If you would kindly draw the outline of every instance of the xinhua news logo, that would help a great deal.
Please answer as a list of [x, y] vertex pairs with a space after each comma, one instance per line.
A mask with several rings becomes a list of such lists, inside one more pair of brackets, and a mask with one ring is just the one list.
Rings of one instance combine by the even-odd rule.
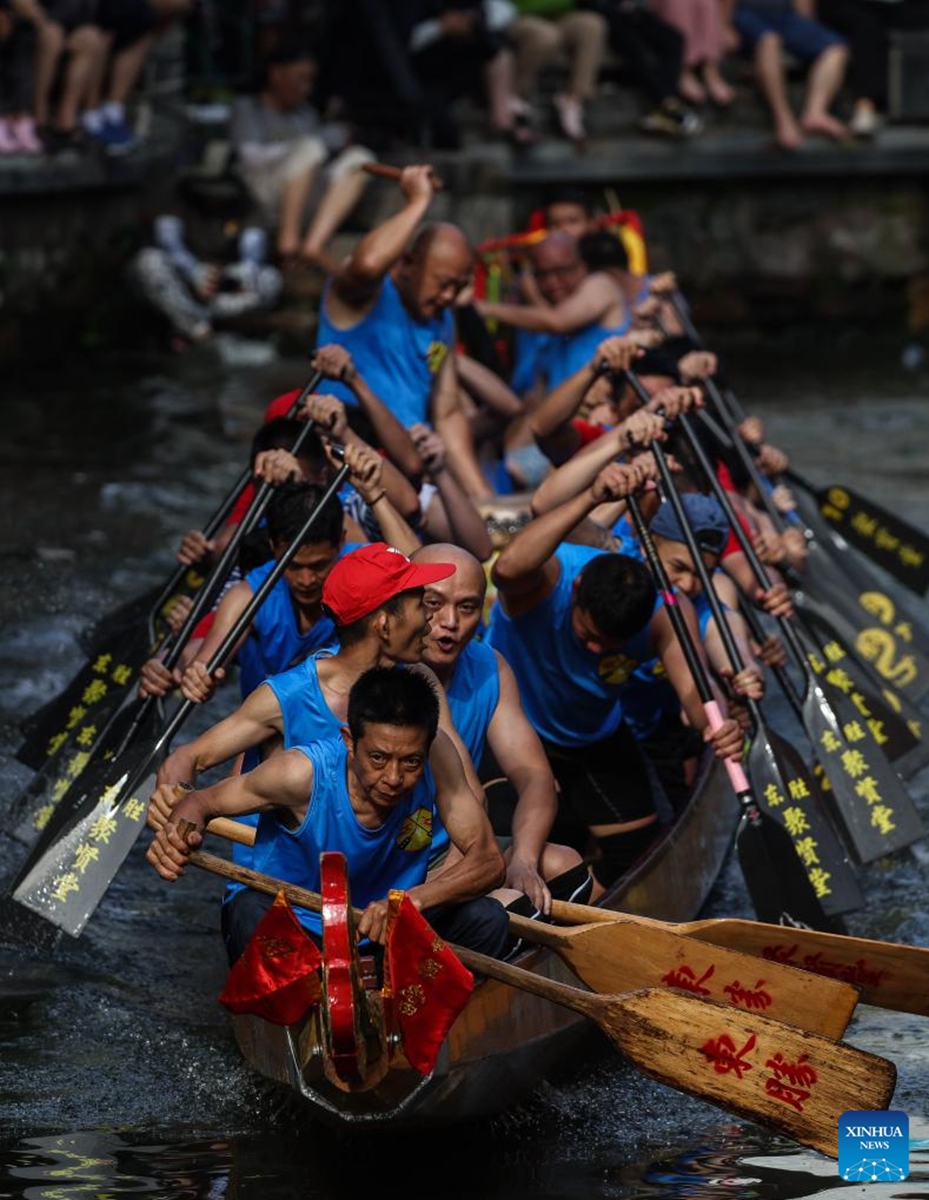
[[862, 1182], [898, 1182], [906, 1179], [909, 1173], [909, 1124], [907, 1114], [900, 1111], [848, 1111], [840, 1117], [838, 1126], [839, 1144], [838, 1170], [842, 1180]]

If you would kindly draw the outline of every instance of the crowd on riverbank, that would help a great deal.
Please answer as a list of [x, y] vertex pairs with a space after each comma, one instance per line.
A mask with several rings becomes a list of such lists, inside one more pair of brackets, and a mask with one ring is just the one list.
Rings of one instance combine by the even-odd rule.
[[[484, 0], [408, 0], [383, 6], [362, 0], [279, 2], [249, 4], [234, 16], [238, 37], [253, 49], [238, 68], [237, 85], [260, 84], [269, 52], [298, 45], [323, 65], [314, 99], [324, 114], [338, 111], [356, 131], [398, 144], [454, 148], [462, 142], [456, 102], [470, 95], [486, 110], [487, 134], [523, 150], [551, 133], [580, 145], [586, 138], [585, 111], [607, 75], [639, 95], [643, 132], [675, 138], [699, 137], [708, 109], [733, 109], [738, 121], [740, 95], [733, 83], [752, 73], [771, 116], [777, 146], [796, 150], [807, 137], [869, 137], [877, 133], [887, 107], [889, 38], [893, 32], [929, 29], [929, 11], [921, 0]], [[187, 0], [1, 0], [0, 5], [0, 155], [129, 154], [140, 144], [131, 106], [155, 44], [173, 24], [183, 21], [197, 40], [217, 19], [210, 2]], [[804, 98], [795, 113], [787, 87], [787, 71], [805, 76]]]

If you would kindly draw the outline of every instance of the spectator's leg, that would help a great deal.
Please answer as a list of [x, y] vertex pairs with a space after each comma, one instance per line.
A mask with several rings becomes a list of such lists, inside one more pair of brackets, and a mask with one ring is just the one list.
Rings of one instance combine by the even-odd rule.
[[[895, 18], [897, 9], [902, 9], [907, 0], [885, 5], [868, 0], [818, 0], [817, 17], [828, 27], [835, 30], [848, 40], [850, 51], [849, 86], [854, 100], [851, 126], [857, 133], [861, 124], [871, 133], [876, 127], [876, 110], [886, 108], [887, 88], [887, 55], [888, 49], [887, 24]], [[925, 20], [929, 20], [929, 12], [921, 0], [918, 1]]]
[[803, 130], [809, 133], [820, 133], [838, 140], [848, 137], [848, 129], [843, 123], [831, 115], [829, 109], [843, 81], [848, 61], [848, 47], [843, 44], [836, 44], [823, 51], [815, 61], [809, 72], [806, 98], [801, 123]]
[[195, 300], [171, 263], [167, 253], [153, 246], [140, 251], [131, 264], [130, 273], [145, 299], [167, 318], [177, 333], [193, 341], [202, 341], [212, 332], [207, 308]]
[[722, 10], [719, 0], [698, 0], [695, 7], [697, 16], [693, 49], [697, 61], [702, 64], [702, 79], [708, 95], [714, 104], [725, 108], [735, 100], [735, 91], [721, 74], [720, 64], [725, 54], [725, 35]]
[[243, 173], [245, 181], [265, 211], [267, 218], [277, 226], [276, 251], [282, 260], [291, 262], [299, 256], [305, 212], [317, 171], [326, 159], [326, 148], [321, 138], [307, 137], [297, 142], [284, 159], [272, 169], [257, 170]]
[[350, 147], [337, 157], [327, 171], [328, 185], [305, 235], [301, 251], [302, 257], [325, 268], [330, 273], [340, 265], [326, 254], [325, 248], [330, 239], [338, 230], [361, 197], [371, 178], [361, 170], [364, 163], [374, 161], [374, 155], [364, 147]]
[[789, 150], [797, 149], [803, 142], [802, 131], [789, 104], [782, 59], [783, 44], [779, 35], [773, 32], [766, 32], [759, 39], [755, 48], [754, 65], [759, 87], [770, 110], [774, 124], [776, 141], [781, 148]]
[[658, 17], [679, 32], [684, 37], [684, 53], [683, 66], [677, 82], [677, 90], [684, 99], [697, 104], [705, 102], [706, 92], [696, 72], [696, 68], [702, 61], [702, 49], [700, 45], [699, 30], [701, 16], [699, 3], [695, 0], [660, 0], [651, 6]]
[[34, 113], [36, 122], [39, 127], [47, 126], [50, 121], [50, 107], [51, 93], [61, 55], [64, 49], [65, 35], [63, 27], [55, 22], [45, 22], [39, 29], [36, 42], [36, 53], [34, 71]]
[[585, 133], [582, 106], [595, 95], [600, 70], [606, 48], [608, 29], [605, 19], [598, 13], [591, 11], [580, 11], [564, 15], [557, 24], [570, 62], [569, 91], [556, 97], [556, 104], [564, 133], [573, 140], [583, 140]]
[[507, 26], [506, 35], [513, 48], [515, 61], [514, 82], [515, 91], [523, 99], [528, 101], [535, 97], [540, 70], [558, 54], [561, 44], [559, 29], [553, 22], [534, 15], [523, 15]]
[[533, 139], [526, 126], [515, 123], [514, 119], [517, 112], [521, 107], [517, 102], [514, 87], [515, 67], [513, 55], [509, 50], [499, 50], [484, 67], [485, 84], [492, 128], [496, 131], [508, 133], [516, 142], [527, 144]]
[[121, 49], [116, 55], [113, 61], [107, 97], [108, 103], [125, 106], [139, 79], [156, 40], [154, 33], [149, 33]]
[[69, 59], [55, 125], [60, 131], [69, 131], [74, 129], [87, 98], [99, 85], [99, 81], [105, 66], [109, 40], [98, 27], [85, 25], [74, 30], [66, 41]]
[[[677, 94], [677, 84], [682, 70], [684, 57], [684, 38], [679, 31], [650, 12], [637, 10], [630, 14], [627, 24], [636, 30], [638, 42], [644, 53], [641, 68], [637, 66], [635, 70], [640, 72], [640, 82], [644, 89], [660, 101], [673, 97]], [[646, 75], [649, 81], [647, 87], [645, 81]]]

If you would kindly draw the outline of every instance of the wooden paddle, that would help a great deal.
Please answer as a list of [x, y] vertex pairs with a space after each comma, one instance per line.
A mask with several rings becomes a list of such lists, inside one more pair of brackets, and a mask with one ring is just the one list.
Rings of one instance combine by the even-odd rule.
[[[154, 737], [138, 738], [109, 761], [100, 761], [82, 784], [82, 794], [78, 801], [58, 809], [13, 884], [13, 899], [72, 936], [78, 936], [98, 904], [145, 823], [145, 814], [159, 764], [177, 731], [197, 705], [186, 699], [167, 723]], [[276, 585], [330, 499], [335, 496], [350, 471], [344, 463], [297, 535], [272, 569], [206, 666], [212, 676], [232, 655], [266, 597]], [[256, 492], [256, 503], [266, 485]]]
[[[896, 1072], [893, 1062], [758, 1014], [667, 989], [646, 989], [611, 996], [586, 992], [453, 944], [452, 949], [469, 969], [583, 1015], [597, 1024], [616, 1048], [638, 1069], [666, 1084], [774, 1129], [826, 1154], [837, 1157], [838, 1117], [851, 1108], [885, 1109], [894, 1091]], [[189, 861], [203, 869], [273, 896], [281, 889], [292, 904], [318, 912], [321, 906], [319, 895], [202, 852], [193, 852]]]
[[[798, 753], [787, 758], [782, 747], [783, 739], [774, 739], [759, 704], [750, 698], [745, 700], [755, 728], [746, 763], [760, 820], [743, 813], [736, 835], [737, 850], [757, 916], [764, 921], [808, 924], [818, 928], [831, 928], [826, 916], [847, 912], [864, 906], [860, 888], [821, 804], [821, 795]], [[733, 673], [737, 674], [745, 667], [675, 484], [663, 448], [656, 440], [650, 445], [659, 471], [665, 500], [673, 509], [703, 591], [709, 603]]]
[[[811, 988], [809, 976], [771, 962], [762, 969], [754, 957], [676, 935], [668, 929], [631, 921], [593, 924], [565, 929], [508, 912], [511, 932], [524, 940], [554, 949], [588, 987], [597, 992], [625, 992], [647, 987], [667, 986], [769, 1016], [835, 1039], [841, 1037], [858, 1001], [858, 991], [844, 983], [820, 980]], [[255, 827], [227, 818], [215, 818], [207, 824], [207, 830], [242, 845], [255, 845]]]
[[[831, 782], [835, 811], [858, 859], [865, 863], [909, 845], [926, 834], [923, 823], [909, 795], [881, 749], [871, 728], [843, 693], [831, 685], [824, 673], [817, 676], [795, 625], [785, 618], [776, 618], [786, 646], [804, 676], [806, 688], [803, 704], [803, 723], [817, 754], [821, 756]], [[767, 590], [772, 584], [738, 518], [686, 414], [681, 414], [677, 422], [709, 487], [721, 505], [760, 588]]]
[[800, 928], [768, 924], [736, 918], [708, 918], [682, 923], [663, 922], [592, 906], [552, 901], [552, 916], [559, 922], [586, 926], [590, 923], [633, 923], [655, 926], [720, 946], [727, 946], [772, 962], [784, 963], [818, 975], [842, 980], [858, 988], [862, 1003], [929, 1017], [929, 949]]
[[[42, 707], [15, 756], [36, 771], [42, 770], [51, 759], [58, 760], [49, 773], [47, 792], [55, 792], [55, 804], [87, 765], [108, 724], [136, 684], [141, 666], [163, 643], [165, 632], [161, 620], [163, 610], [176, 595], [204, 595], [203, 586], [211, 587], [214, 598], [236, 558], [223, 556], [225, 574], [221, 575], [218, 563], [207, 580], [197, 567], [179, 565], [152, 601], [148, 593], [148, 613], [141, 613], [137, 622], [128, 627], [122, 622], [103, 639], [98, 639], [92, 655], [55, 700]], [[253, 472], [247, 466], [203, 530], [208, 539], [219, 531]], [[23, 808], [41, 812], [50, 800], [41, 786], [38, 800], [32, 793], [17, 808], [15, 823], [23, 821]], [[322, 372], [314, 371], [288, 413], [293, 416], [322, 379]], [[200, 616], [188, 620], [172, 642], [182, 649]], [[201, 601], [196, 611], [201, 614], [208, 610], [206, 601]]]

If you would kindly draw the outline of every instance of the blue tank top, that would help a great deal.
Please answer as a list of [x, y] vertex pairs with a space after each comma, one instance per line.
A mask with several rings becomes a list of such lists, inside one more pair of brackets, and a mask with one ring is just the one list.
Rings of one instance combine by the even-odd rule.
[[[282, 575], [256, 614], [248, 637], [239, 650], [240, 684], [243, 699], [268, 677], [286, 670], [302, 661], [308, 654], [335, 641], [335, 626], [329, 617], [323, 616], [305, 633], [300, 633], [296, 614], [286, 578]], [[245, 580], [255, 593], [276, 565], [274, 559], [247, 573]], [[361, 544], [345, 544], [340, 552], [339, 558], [357, 548]]]
[[[446, 690], [452, 721], [476, 769], [480, 766], [485, 747], [488, 727], [496, 709], [500, 696], [499, 667], [494, 650], [485, 643], [472, 640], [459, 657], [450, 683]], [[438, 857], [448, 845], [449, 837], [443, 825], [437, 819], [433, 835], [432, 859]]]
[[323, 695], [317, 672], [317, 662], [323, 651], [314, 653], [297, 666], [290, 670], [274, 676], [266, 681], [278, 701], [282, 714], [284, 742], [285, 749], [331, 738], [339, 733], [342, 724], [329, 707]]
[[[636, 668], [623, 692], [623, 708], [625, 719], [637, 740], [646, 741], [655, 736], [666, 721], [680, 721], [681, 703], [674, 688], [668, 680], [660, 658], [654, 657]], [[705, 594], [701, 591], [692, 602], [698, 621], [700, 638], [705, 641], [707, 629], [713, 613]]]
[[[431, 398], [436, 374], [453, 348], [454, 338], [453, 316], [448, 310], [425, 322], [416, 321], [405, 307], [390, 275], [384, 278], [374, 307], [354, 325], [346, 329], [337, 328], [327, 315], [328, 284], [320, 307], [317, 346], [335, 343], [344, 346], [350, 353], [358, 370], [372, 390], [406, 427], [428, 420]], [[357, 405], [354, 394], [339, 381], [326, 380], [319, 387], [319, 393], [335, 395], [346, 404]]]
[[570, 334], [551, 334], [540, 348], [537, 360], [539, 369], [546, 379], [548, 389], [553, 390], [591, 361], [600, 343], [607, 337], [624, 335], [631, 326], [631, 318], [627, 318], [619, 327], [607, 327], [595, 322]]
[[643, 552], [627, 515], [623, 512], [617, 520], [612, 529], [613, 536], [617, 538], [620, 544], [617, 552], [644, 562]]
[[[561, 567], [558, 582], [550, 595], [523, 616], [510, 617], [499, 603], [494, 606], [487, 641], [502, 654], [514, 671], [527, 717], [543, 739], [562, 746], [579, 747], [602, 740], [615, 732], [622, 720], [621, 689], [637, 664], [650, 657], [650, 622], [635, 634], [619, 650], [597, 655], [585, 649], [571, 627], [572, 585], [584, 566], [603, 552], [590, 547], [563, 543], [554, 553]], [[659, 597], [654, 612], [662, 605]]]
[[[363, 909], [372, 901], [385, 898], [391, 888], [407, 890], [422, 883], [426, 877], [435, 812], [435, 786], [428, 763], [413, 790], [392, 809], [381, 826], [368, 829], [359, 823], [352, 808], [347, 785], [347, 752], [341, 737], [294, 748], [305, 755], [313, 765], [313, 783], [306, 815], [298, 829], [288, 829], [274, 812], [260, 814], [252, 859], [253, 869], [318, 892], [320, 888], [319, 856], [322, 851], [341, 851], [346, 857], [353, 905]], [[320, 915], [295, 907], [296, 916], [311, 933], [321, 934]], [[227, 891], [227, 900], [243, 887], [232, 883]]]

